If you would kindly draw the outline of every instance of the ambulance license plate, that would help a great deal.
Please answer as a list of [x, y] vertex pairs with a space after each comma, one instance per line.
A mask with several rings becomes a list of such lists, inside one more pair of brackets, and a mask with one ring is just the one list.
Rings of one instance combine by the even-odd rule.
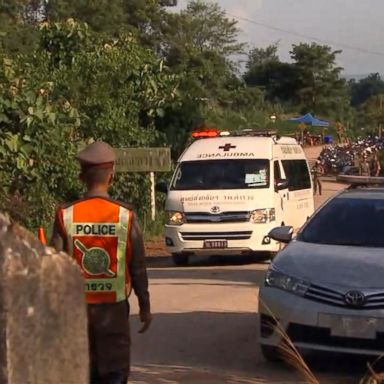
[[204, 243], [204, 248], [209, 249], [219, 249], [228, 248], [228, 241], [226, 240], [205, 240]]

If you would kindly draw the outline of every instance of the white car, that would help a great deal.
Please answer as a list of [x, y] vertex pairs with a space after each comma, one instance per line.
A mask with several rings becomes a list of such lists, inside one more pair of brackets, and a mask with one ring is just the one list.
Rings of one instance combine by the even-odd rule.
[[[267, 273], [264, 287], [260, 289], [261, 337], [261, 345], [264, 356], [270, 360], [278, 359], [278, 348], [282, 341], [281, 331], [285, 332], [299, 350], [328, 351], [362, 355], [382, 355], [384, 351], [384, 188], [361, 188], [357, 187], [344, 190], [319, 209], [302, 229], [294, 240], [290, 241], [292, 236], [292, 228], [288, 227], [275, 228], [270, 234], [271, 238], [290, 244], [276, 256]], [[277, 331], [276, 322], [279, 322], [280, 332]]]

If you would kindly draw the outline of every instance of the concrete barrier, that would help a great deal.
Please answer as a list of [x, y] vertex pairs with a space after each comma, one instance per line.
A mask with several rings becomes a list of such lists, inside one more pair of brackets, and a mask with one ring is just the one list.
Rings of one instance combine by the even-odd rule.
[[21, 227], [9, 224], [8, 220], [0, 214], [0, 384], [87, 384], [89, 360], [88, 355], [87, 321], [83, 290], [83, 279], [76, 264], [64, 253], [58, 254], [53, 250], [45, 247], [36, 239]]

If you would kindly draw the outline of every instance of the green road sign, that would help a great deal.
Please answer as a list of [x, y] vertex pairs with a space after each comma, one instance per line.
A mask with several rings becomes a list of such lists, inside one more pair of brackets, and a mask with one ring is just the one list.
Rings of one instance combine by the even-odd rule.
[[161, 147], [163, 148], [116, 148], [115, 151], [117, 156], [116, 167], [116, 172], [167, 172], [171, 170], [171, 155], [170, 148]]

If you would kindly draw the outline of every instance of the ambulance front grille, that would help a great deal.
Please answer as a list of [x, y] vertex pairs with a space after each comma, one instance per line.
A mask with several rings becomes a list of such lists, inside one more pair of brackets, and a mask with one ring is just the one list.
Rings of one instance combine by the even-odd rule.
[[246, 240], [250, 239], [252, 235], [252, 231], [241, 231], [237, 232], [182, 232], [180, 233], [183, 240], [187, 241], [208, 240]]
[[186, 212], [185, 215], [186, 222], [191, 223], [235, 223], [248, 222], [250, 218], [250, 212], [223, 212], [218, 214], [214, 214], [203, 212]]

